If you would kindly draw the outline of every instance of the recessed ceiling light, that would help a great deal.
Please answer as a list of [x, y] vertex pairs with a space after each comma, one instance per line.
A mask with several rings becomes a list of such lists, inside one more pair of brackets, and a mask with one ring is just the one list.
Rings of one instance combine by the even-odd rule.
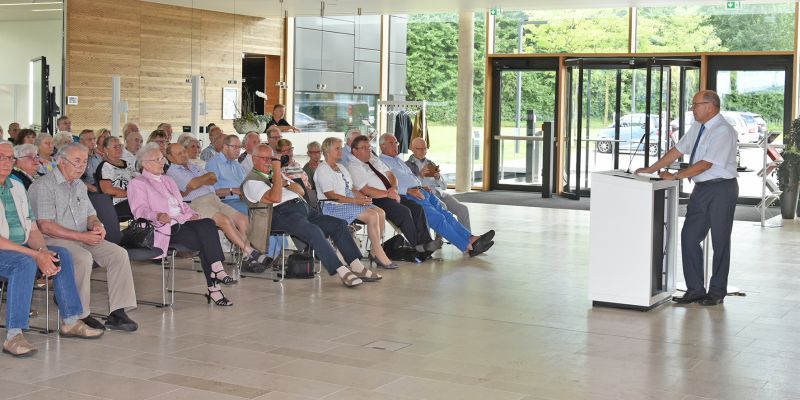
[[16, 3], [0, 3], [0, 6], [22, 6], [41, 5], [45, 5], [62, 4], [62, 1], [53, 1], [49, 2], [38, 2]]

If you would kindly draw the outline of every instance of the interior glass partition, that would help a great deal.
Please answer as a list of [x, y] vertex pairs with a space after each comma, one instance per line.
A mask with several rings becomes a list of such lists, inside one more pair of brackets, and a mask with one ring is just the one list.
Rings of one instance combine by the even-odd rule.
[[566, 137], [561, 150], [564, 163], [563, 189], [566, 197], [576, 199], [583, 195], [587, 195], [591, 187], [591, 172], [614, 169], [631, 170], [650, 165], [669, 150], [682, 135], [687, 125], [685, 118], [678, 110], [687, 110], [692, 95], [699, 87], [699, 58], [634, 58], [576, 58], [566, 60], [567, 100]]

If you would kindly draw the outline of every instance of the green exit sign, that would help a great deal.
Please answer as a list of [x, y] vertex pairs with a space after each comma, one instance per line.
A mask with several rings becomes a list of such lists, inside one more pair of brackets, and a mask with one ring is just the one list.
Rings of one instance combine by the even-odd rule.
[[741, 8], [741, 1], [727, 1], [726, 4], [726, 9], [737, 9]]
[[501, 12], [500, 8], [491, 8], [490, 11], [490, 15], [495, 16], [499, 15]]

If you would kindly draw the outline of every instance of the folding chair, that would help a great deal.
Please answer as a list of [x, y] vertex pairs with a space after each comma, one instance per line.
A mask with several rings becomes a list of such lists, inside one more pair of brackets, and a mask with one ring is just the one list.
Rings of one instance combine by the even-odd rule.
[[[54, 332], [55, 330], [50, 329], [50, 293], [49, 289], [50, 285], [50, 278], [45, 276], [45, 324], [44, 328], [32, 326], [29, 328], [38, 330], [40, 333], [47, 334]], [[0, 313], [2, 313], [4, 299], [7, 291], [8, 281], [6, 277], [0, 277]], [[0, 324], [0, 327], [5, 328], [6, 324]], [[56, 310], [58, 315], [60, 316], [57, 308]]]

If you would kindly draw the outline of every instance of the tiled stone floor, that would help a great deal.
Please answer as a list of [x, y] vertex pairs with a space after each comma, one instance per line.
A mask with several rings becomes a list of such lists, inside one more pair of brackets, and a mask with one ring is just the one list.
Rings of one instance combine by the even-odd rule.
[[[789, 222], [782, 228], [763, 229], [750, 222], [735, 222], [731, 283], [747, 291], [747, 297], [728, 297], [723, 307], [666, 306], [647, 313], [590, 307], [587, 294], [589, 212], [581, 211], [470, 204], [476, 231], [496, 228], [496, 245], [487, 255], [470, 259], [449, 246], [436, 254], [441, 260], [417, 265], [405, 264], [397, 271], [382, 271], [385, 280], [350, 290], [331, 277], [277, 283], [250, 278], [224, 291], [236, 304], [231, 308], [208, 306], [203, 297], [180, 293], [172, 309], [141, 306], [130, 314], [142, 327], [136, 334], [109, 332], [98, 341], [59, 339], [56, 335], [26, 334], [41, 350], [29, 360], [0, 355], [0, 399], [243, 399], [464, 399], [800, 399], [800, 334], [800, 275], [797, 268], [800, 226]], [[156, 299], [161, 278], [154, 264], [134, 265], [138, 297]], [[178, 271], [179, 288], [201, 293], [204, 281], [198, 272]], [[105, 284], [94, 283], [94, 310], [104, 312]], [[33, 307], [41, 309], [43, 298], [39, 293]], [[392, 352], [372, 347], [400, 348]]]

